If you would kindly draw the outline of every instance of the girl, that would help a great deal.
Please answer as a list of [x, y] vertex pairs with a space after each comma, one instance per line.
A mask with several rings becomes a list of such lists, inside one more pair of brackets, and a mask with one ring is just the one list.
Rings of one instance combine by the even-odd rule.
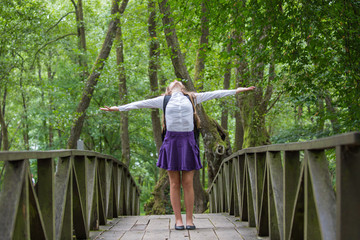
[[[202, 168], [201, 162], [199, 156], [199, 149], [194, 138], [194, 118], [195, 124], [199, 124], [198, 118], [195, 107], [199, 103], [216, 98], [226, 97], [238, 93], [255, 89], [255, 87], [243, 88], [238, 88], [235, 90], [219, 90], [210, 92], [196, 93], [187, 91], [181, 82], [174, 80], [166, 89], [165, 95], [150, 99], [131, 103], [119, 106], [99, 108], [104, 111], [128, 111], [133, 109], [148, 108], [164, 108], [164, 125], [167, 131], [162, 145], [159, 152], [159, 156], [157, 166], [167, 170], [170, 182], [170, 198], [175, 217], [175, 230], [185, 230], [181, 215], [181, 202], [180, 187], [183, 186], [185, 206], [186, 208], [186, 229], [191, 230], [195, 229], [193, 222], [193, 214], [194, 198], [193, 181], [194, 171]], [[167, 98], [168, 104], [164, 107], [164, 98]]]

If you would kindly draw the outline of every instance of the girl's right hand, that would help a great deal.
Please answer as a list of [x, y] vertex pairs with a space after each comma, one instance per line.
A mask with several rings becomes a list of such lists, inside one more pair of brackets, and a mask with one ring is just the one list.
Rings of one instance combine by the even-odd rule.
[[118, 111], [118, 108], [116, 107], [112, 107], [104, 106], [104, 108], [100, 108], [100, 110], [107, 111]]

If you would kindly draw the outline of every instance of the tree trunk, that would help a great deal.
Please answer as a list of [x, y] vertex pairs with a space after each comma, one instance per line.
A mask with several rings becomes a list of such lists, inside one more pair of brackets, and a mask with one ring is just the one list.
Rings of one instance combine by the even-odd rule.
[[[156, 28], [156, 16], [155, 3], [153, 0], [149, 0], [148, 7], [149, 14], [148, 23], [148, 31], [151, 39], [149, 47], [149, 65], [148, 69], [150, 84], [151, 93], [155, 94], [159, 92], [158, 79], [159, 55], [159, 43], [157, 39]], [[152, 194], [154, 196], [145, 204], [145, 210], [147, 214], [159, 214], [170, 213], [169, 211], [171, 208], [171, 203], [169, 197], [165, 194], [169, 192], [169, 181], [167, 171], [163, 169], [160, 169], [159, 174], [159, 180], [156, 185]], [[158, 154], [162, 144], [161, 129], [161, 123], [158, 109], [152, 109], [151, 114], [153, 134], [156, 146], [157, 152]]]
[[[50, 114], [50, 116], [48, 119], [48, 143], [49, 149], [52, 149], [53, 145], [54, 133], [54, 127], [53, 115], [54, 114]], [[50, 62], [47, 66], [47, 72], [48, 80], [51, 86], [56, 72], [53, 72], [51, 66]], [[53, 113], [54, 108], [53, 101], [53, 96], [51, 92], [49, 94], [49, 111], [52, 113]], [[50, 60], [52, 56], [50, 52], [49, 57]]]
[[[228, 114], [227, 101], [223, 100], [222, 103], [223, 103], [222, 106], [221, 121], [221, 125], [226, 131], [228, 128]], [[228, 61], [230, 62], [227, 62], [224, 76], [223, 87], [225, 89], [229, 89], [230, 85], [231, 73], [231, 60]], [[227, 54], [229, 54], [230, 56], [232, 49], [232, 41], [230, 41], [227, 46]]]
[[86, 55], [86, 49], [87, 51], [86, 42], [85, 25], [83, 15], [83, 11], [82, 0], [78, 0], [78, 3], [76, 4], [73, 2], [76, 14], [77, 31], [78, 35], [78, 43], [80, 52], [79, 59], [79, 64], [82, 70], [82, 74], [81, 79], [83, 80], [87, 78], [88, 76], [87, 68], [88, 68], [87, 64]]
[[[234, 145], [235, 147], [235, 151], [241, 150], [243, 148], [244, 136], [244, 129], [243, 127], [244, 123], [240, 110], [241, 102], [243, 101], [244, 95], [237, 95], [236, 98], [236, 102], [238, 107], [236, 111], [235, 112], [235, 141]], [[239, 87], [244, 86], [245, 76], [245, 75], [248, 70], [248, 65], [244, 58], [240, 57], [237, 61], [238, 66], [235, 70], [236, 80], [236, 87]]]
[[[248, 64], [242, 60], [241, 65], [245, 65], [238, 70], [245, 72], [240, 72], [241, 79], [238, 84], [245, 85], [255, 85], [256, 89], [253, 91], [239, 96], [239, 105], [241, 117], [243, 124], [244, 140], [242, 146], [244, 148], [269, 144], [269, 135], [266, 128], [265, 121], [268, 106], [272, 93], [272, 86], [270, 82], [274, 79], [275, 74], [273, 61], [270, 65], [268, 84], [264, 94], [263, 92], [263, 88], [257, 85], [262, 81], [264, 73], [264, 63], [255, 58], [250, 66], [251, 66], [251, 75], [249, 81], [245, 81], [246, 67]], [[237, 38], [239, 47], [243, 43], [242, 34], [239, 32]], [[260, 44], [258, 50], [262, 51], [263, 46]], [[243, 54], [238, 57], [242, 59], [245, 53], [238, 53]]]
[[[159, 50], [159, 43], [157, 39], [156, 26], [156, 16], [155, 3], [153, 0], [149, 0], [148, 7], [149, 12], [148, 27], [148, 31], [151, 39], [149, 49], [149, 65], [148, 69], [150, 84], [151, 93], [155, 94], [159, 92], [158, 75], [159, 57], [160, 55]], [[161, 124], [159, 114], [159, 109], [152, 109], [151, 113], [153, 133], [157, 151], [158, 153], [162, 144], [161, 133]]]
[[[242, 149], [244, 137], [243, 122], [241, 117], [240, 110], [236, 110], [235, 115], [235, 138], [234, 147], [234, 151], [237, 151]], [[240, 103], [237, 99], [237, 105], [241, 104]]]
[[185, 65], [184, 57], [181, 52], [180, 47], [175, 29], [173, 20], [170, 16], [170, 7], [167, 0], [159, 0], [159, 5], [160, 11], [163, 15], [162, 20], [164, 27], [164, 32], [166, 37], [166, 41], [168, 46], [171, 50], [171, 59], [174, 69], [176, 78], [188, 80], [185, 84], [189, 91], [195, 91], [195, 88], [190, 76]]
[[29, 134], [28, 117], [27, 106], [25, 92], [23, 84], [23, 78], [22, 73], [23, 75], [23, 70], [21, 70], [20, 83], [20, 87], [22, 100], [23, 108], [23, 130], [22, 128], [24, 144], [25, 150], [29, 150]]
[[208, 40], [209, 32], [208, 21], [207, 16], [208, 12], [206, 4], [208, 3], [208, 0], [203, 0], [201, 4], [201, 35], [199, 43], [199, 47], [197, 51], [195, 67], [194, 82], [198, 90], [203, 90], [203, 79], [205, 67], [205, 63], [206, 51], [208, 47]]
[[[265, 124], [265, 118], [269, 101], [263, 98], [263, 91], [262, 87], [257, 87], [254, 93], [247, 94], [241, 103], [241, 110], [242, 118], [244, 122], [243, 126], [244, 130], [244, 139], [243, 148], [265, 145], [270, 144], [269, 137]], [[256, 74], [260, 79], [263, 77], [261, 73], [262, 69], [258, 69], [258, 74]]]
[[[47, 150], [49, 149], [49, 145], [47, 141], [48, 141], [49, 137], [49, 133], [47, 130], [49, 129], [48, 125], [50, 125], [50, 121], [48, 122], [46, 121], [52, 117], [45, 118], [47, 117], [43, 117], [42, 119], [43, 129], [42, 127], [43, 137], [42, 135], [41, 140], [45, 145], [45, 149]], [[44, 81], [42, 77], [42, 67], [39, 59], [38, 64], [38, 79], [40, 84], [44, 83]], [[41, 89], [41, 108], [46, 109], [47, 103], [46, 105], [45, 98], [45, 92], [43, 88], [39, 88]], [[51, 116], [51, 114], [48, 115]], [[50, 102], [50, 100], [48, 101]], [[48, 104], [50, 105], [50, 103]]]
[[2, 150], [4, 151], [8, 151], [10, 147], [9, 145], [9, 141], [8, 134], [7, 125], [5, 122], [5, 115], [6, 103], [7, 91], [7, 87], [5, 83], [3, 98], [2, 104], [0, 104], [0, 120], [1, 130], [2, 146]]
[[339, 124], [338, 120], [336, 116], [337, 116], [337, 111], [333, 106], [331, 96], [329, 94], [325, 94], [324, 98], [325, 100], [327, 112], [330, 114], [330, 119], [334, 133], [339, 133]]
[[296, 123], [300, 125], [301, 127], [302, 123], [303, 107], [303, 106], [301, 103], [297, 108], [297, 110], [295, 106], [296, 114], [296, 118], [295, 116]]
[[9, 149], [8, 133], [7, 128], [5, 121], [4, 116], [1, 110], [0, 111], [0, 121], [1, 127], [2, 143], [2, 150], [4, 151], [8, 151]]
[[[121, 22], [119, 19], [119, 24], [117, 25], [116, 36], [116, 41], [117, 45], [116, 52], [118, 72], [119, 76], [118, 75], [119, 81], [119, 88], [120, 104], [123, 105], [127, 103], [127, 95], [126, 76], [124, 64], [124, 57], [123, 42], [122, 35]], [[129, 141], [128, 120], [128, 113], [129, 112], [125, 111], [120, 112], [121, 124], [121, 143], [122, 157], [122, 161], [129, 167], [130, 159], [130, 145]]]
[[[116, 32], [117, 25], [119, 24], [119, 18], [115, 17], [110, 21], [107, 33], [103, 44], [99, 54], [94, 64], [83, 91], [82, 97], [77, 107], [76, 112], [75, 119], [74, 119], [67, 145], [68, 149], [76, 149], [77, 140], [79, 139], [83, 125], [86, 115], [86, 111], [90, 104], [92, 97], [93, 92], [101, 73], [107, 59], [110, 53]], [[118, 2], [113, 0], [111, 14], [114, 16], [119, 11]], [[127, 4], [128, 0], [123, 0], [122, 5]]]
[[[243, 34], [240, 30], [235, 29], [233, 33], [233, 41], [235, 42], [234, 47], [234, 51], [236, 52], [235, 61], [237, 67], [235, 69], [236, 88], [245, 86], [246, 79], [248, 78], [247, 73], [249, 70], [248, 62], [246, 61], [246, 57], [247, 53], [246, 53], [244, 48], [240, 48], [243, 43], [242, 34]], [[242, 103], [245, 96], [244, 94], [238, 94], [236, 97], [236, 105], [237, 107], [235, 113], [235, 141], [234, 146], [236, 151], [243, 149], [244, 137], [244, 119], [242, 118], [241, 109]], [[245, 1], [241, 1], [243, 2], [239, 4], [245, 7]], [[238, 14], [242, 17], [240, 13]]]
[[323, 96], [318, 95], [317, 98], [317, 108], [318, 106], [317, 115], [317, 130], [320, 132], [324, 130], [325, 119], [324, 118], [324, 101], [322, 97]]

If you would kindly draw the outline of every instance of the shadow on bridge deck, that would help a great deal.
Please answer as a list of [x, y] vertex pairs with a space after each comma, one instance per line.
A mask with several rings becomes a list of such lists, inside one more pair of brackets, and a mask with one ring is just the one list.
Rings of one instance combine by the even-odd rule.
[[[229, 239], [233, 240], [238, 239], [246, 240], [261, 239], [269, 239], [257, 237], [257, 233], [255, 228], [249, 228], [247, 222], [241, 222], [236, 218], [227, 214], [194, 214], [194, 223], [198, 229], [189, 231], [188, 230], [180, 231], [174, 230], [174, 215], [162, 215], [140, 216], [127, 216], [116, 218], [109, 220], [107, 226], [100, 226], [101, 231], [92, 231], [90, 235], [92, 240], [93, 239], [101, 240], [99, 239], [110, 240], [120, 239], [129, 240], [173, 240], [178, 239], [193, 240], [197, 239], [202, 240], [224, 240]], [[185, 221], [185, 216], [182, 217]]]

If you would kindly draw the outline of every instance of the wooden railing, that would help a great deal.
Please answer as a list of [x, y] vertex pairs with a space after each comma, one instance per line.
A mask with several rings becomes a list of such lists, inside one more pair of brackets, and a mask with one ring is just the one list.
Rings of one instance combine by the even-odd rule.
[[[106, 225], [107, 219], [124, 215], [139, 215], [139, 190], [125, 165], [113, 157], [90, 151], [68, 150], [58, 150], [60, 151], [8, 152], [0, 152], [0, 161], [4, 161], [4, 167], [1, 181], [0, 204], [0, 239], [4, 240], [11, 239], [74, 239], [88, 239], [90, 230], [98, 230], [100, 225]], [[37, 163], [37, 182], [33, 184], [30, 168], [30, 163], [34, 158]]]
[[[249, 226], [256, 227], [259, 236], [268, 236], [272, 239], [339, 240], [360, 239], [360, 133], [356, 132], [307, 142], [263, 146], [240, 150], [223, 161], [215, 179], [209, 188], [210, 200], [210, 212], [214, 213], [221, 212], [228, 212], [233, 215], [239, 216], [241, 221], [248, 221]], [[329, 165], [326, 155], [331, 151], [335, 154], [336, 174], [329, 171]], [[332, 184], [332, 178], [336, 178], [336, 184]]]

